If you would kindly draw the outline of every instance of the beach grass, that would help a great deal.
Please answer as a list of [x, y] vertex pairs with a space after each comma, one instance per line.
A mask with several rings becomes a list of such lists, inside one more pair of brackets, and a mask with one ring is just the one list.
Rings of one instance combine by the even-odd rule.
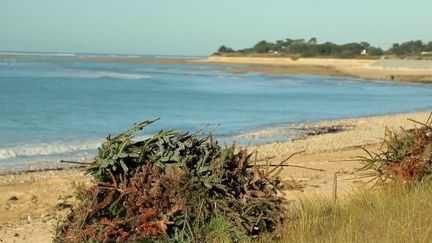
[[389, 185], [378, 189], [358, 191], [335, 203], [329, 198], [318, 197], [301, 200], [299, 208], [293, 215], [293, 221], [279, 230], [280, 242], [432, 242], [432, 182], [423, 182], [415, 186], [409, 186], [405, 184]]

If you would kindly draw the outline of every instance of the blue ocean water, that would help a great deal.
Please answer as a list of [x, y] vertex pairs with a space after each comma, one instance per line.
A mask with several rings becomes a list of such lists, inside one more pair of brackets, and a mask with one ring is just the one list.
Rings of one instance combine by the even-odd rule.
[[94, 155], [101, 141], [109, 134], [116, 134], [128, 128], [134, 123], [149, 119], [162, 118], [158, 122], [144, 131], [143, 135], [154, 133], [163, 128], [175, 128], [190, 131], [202, 128], [207, 125], [220, 137], [229, 138], [242, 133], [285, 124], [320, 120], [385, 114], [427, 109], [432, 107], [432, 85], [426, 85], [365, 81], [356, 79], [301, 75], [233, 74], [223, 71], [230, 66], [175, 64], [89, 62], [76, 59], [14, 57], [16, 58], [0, 58], [0, 163], [24, 163], [30, 161], [41, 161], [63, 159], [77, 159]]

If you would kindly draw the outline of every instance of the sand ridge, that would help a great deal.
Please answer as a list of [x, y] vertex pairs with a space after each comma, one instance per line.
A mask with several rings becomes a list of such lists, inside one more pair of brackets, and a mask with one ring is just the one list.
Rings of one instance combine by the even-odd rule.
[[379, 60], [369, 59], [348, 59], [326, 58], [303, 58], [295, 59], [283, 57], [234, 57], [212, 56], [207, 59], [194, 62], [221, 64], [242, 65], [240, 64], [251, 65], [250, 67], [234, 68], [229, 71], [240, 73], [245, 72], [257, 72], [279, 74], [307, 74], [337, 76], [347, 76], [356, 77], [364, 79], [397, 81], [412, 82], [432, 82], [432, 61], [428, 60], [412, 60], [390, 59]]
[[429, 83], [432, 82], [432, 60], [378, 59], [364, 59], [360, 58], [354, 59], [330, 58], [302, 58], [280, 57], [261, 57], [237, 56], [233, 57], [221, 56], [211, 56], [204, 59], [166, 58], [123, 58], [119, 57], [77, 58], [73, 58], [80, 61], [96, 62], [143, 63], [174, 64], [189, 64], [194, 65], [201, 64], [224, 65], [232, 65], [230, 69], [214, 67], [211, 70], [223, 71], [235, 73], [251, 73], [249, 72], [272, 74], [304, 74], [334, 76], [345, 77], [353, 77], [372, 80], [385, 80], [392, 81]]

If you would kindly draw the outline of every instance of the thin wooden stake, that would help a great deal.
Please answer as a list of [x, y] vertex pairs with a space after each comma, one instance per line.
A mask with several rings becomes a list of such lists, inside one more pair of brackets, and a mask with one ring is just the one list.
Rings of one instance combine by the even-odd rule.
[[64, 163], [76, 164], [83, 165], [88, 165], [93, 163], [90, 162], [84, 162], [70, 161], [62, 160], [59, 162]]
[[287, 164], [283, 165], [277, 164], [278, 165], [272, 164], [268, 164], [264, 165], [262, 164], [258, 164], [254, 166], [263, 167], [292, 167], [304, 169], [316, 171], [323, 172], [327, 171], [323, 169], [319, 169], [310, 167], [295, 165], [285, 165]]
[[335, 172], [333, 176], [333, 200], [335, 204], [337, 201], [337, 172]]

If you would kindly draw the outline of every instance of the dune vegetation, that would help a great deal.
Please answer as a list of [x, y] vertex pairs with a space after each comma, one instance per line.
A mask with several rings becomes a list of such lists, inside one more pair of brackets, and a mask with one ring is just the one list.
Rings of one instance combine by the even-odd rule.
[[388, 130], [380, 152], [376, 153], [368, 152], [370, 157], [362, 157], [364, 165], [359, 171], [370, 175], [372, 179], [364, 188], [347, 196], [340, 202], [335, 202], [327, 198], [315, 198], [309, 197], [301, 201], [297, 210], [292, 211], [291, 224], [281, 230], [281, 242], [430, 242], [432, 238], [432, 182], [430, 178], [432, 171], [432, 113], [425, 123], [413, 120], [418, 126], [412, 129], [406, 129], [402, 128], [398, 131], [392, 131]]
[[415, 185], [409, 185], [401, 183], [390, 184], [373, 190], [363, 189], [346, 196], [341, 201], [334, 203], [332, 199], [320, 197], [309, 197], [301, 201], [297, 210], [293, 210], [291, 215], [292, 221], [287, 225], [281, 226], [278, 232], [280, 236], [278, 242], [402, 242], [430, 242], [432, 238], [432, 182], [424, 181]]

